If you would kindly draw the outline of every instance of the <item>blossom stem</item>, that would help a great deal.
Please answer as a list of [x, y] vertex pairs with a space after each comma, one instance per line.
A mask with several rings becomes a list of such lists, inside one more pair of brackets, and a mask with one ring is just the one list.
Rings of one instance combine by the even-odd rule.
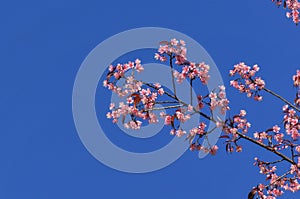
[[193, 99], [192, 95], [193, 97], [192, 93], [193, 89], [192, 87], [193, 83], [192, 85], [193, 81], [194, 80], [190, 79], [190, 105], [193, 106]]
[[300, 111], [300, 109], [294, 105], [284, 98], [276, 93], [269, 89], [264, 87], [263, 90], [269, 93], [278, 98], [287, 104], [291, 107], [298, 111], [299, 113]]
[[173, 90], [175, 98], [177, 98], [176, 93], [175, 79], [174, 76], [173, 71], [174, 73], [173, 64], [173, 57], [171, 53], [170, 58], [170, 67], [172, 79]]
[[277, 178], [275, 181], [264, 187], [266, 189], [272, 185], [279, 181], [289, 174], [290, 174], [290, 170], [287, 171], [287, 172]]
[[155, 104], [178, 104], [178, 101], [156, 101]]
[[145, 109], [145, 111], [161, 110], [168, 109], [179, 108], [183, 106], [184, 105], [175, 105], [173, 106], [159, 107], [154, 107], [150, 109]]
[[[239, 132], [237, 132], [238, 135], [243, 138], [253, 143], [258, 145], [267, 150], [275, 154], [283, 159], [288, 162], [294, 165], [296, 165], [298, 164], [291, 159], [285, 155], [275, 150], [275, 149], [260, 142]], [[299, 169], [300, 167], [300, 166], [298, 167]]]

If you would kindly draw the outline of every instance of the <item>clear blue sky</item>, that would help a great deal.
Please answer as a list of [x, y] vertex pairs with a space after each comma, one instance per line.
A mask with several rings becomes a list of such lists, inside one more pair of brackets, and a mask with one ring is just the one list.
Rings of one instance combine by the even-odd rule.
[[[244, 143], [244, 153], [231, 155], [224, 152], [221, 141], [219, 143], [221, 150], [215, 157], [208, 157], [203, 160], [199, 160], [196, 153], [188, 152], [172, 165], [156, 172], [135, 175], [116, 171], [104, 166], [91, 156], [82, 144], [77, 134], [72, 117], [72, 88], [77, 71], [87, 54], [98, 44], [113, 35], [128, 29], [150, 26], [169, 28], [182, 32], [202, 44], [212, 57], [218, 66], [228, 87], [228, 70], [236, 63], [244, 61], [250, 64], [258, 63], [261, 67], [260, 75], [264, 77], [269, 88], [277, 91], [288, 99], [293, 99], [294, 93], [291, 77], [300, 65], [299, 57], [300, 31], [291, 21], [286, 19], [283, 8], [277, 9], [270, 0], [192, 1], [113, 1], [56, 0], [44, 2], [31, 0], [25, 1], [4, 1], [0, 9], [1, 35], [0, 40], [1, 62], [0, 85], [1, 92], [0, 103], [1, 114], [0, 119], [0, 199], [55, 199], [71, 198], [75, 199], [124, 198], [164, 199], [169, 198], [227, 198], [236, 199], [245, 198], [250, 188], [258, 182], [263, 181], [256, 167], [252, 166], [254, 158], [258, 153], [260, 157], [273, 158], [268, 153], [251, 144]], [[256, 103], [239, 94], [234, 89], [229, 89], [227, 94], [231, 102], [232, 112], [244, 108], [248, 110], [253, 131], [268, 128], [281, 121], [280, 111], [282, 103], [266, 94], [263, 103]], [[299, 198], [300, 193], [286, 195], [281, 198]], [[127, 142], [118, 141], [125, 146]]]

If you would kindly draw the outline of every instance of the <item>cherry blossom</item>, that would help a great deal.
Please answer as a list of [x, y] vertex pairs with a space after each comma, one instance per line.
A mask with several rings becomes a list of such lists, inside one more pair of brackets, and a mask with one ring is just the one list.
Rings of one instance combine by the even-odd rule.
[[292, 18], [293, 21], [297, 26], [299, 22], [299, 16], [300, 2], [297, 1], [299, 0], [272, 0], [278, 7], [282, 5], [282, 3], [284, 8], [287, 8], [291, 11], [286, 12], [287, 19], [288, 18]]
[[[258, 101], [262, 100], [261, 92], [267, 92], [286, 103], [282, 108], [283, 116], [282, 121], [277, 121], [266, 129], [249, 132], [251, 125], [247, 118], [247, 111], [243, 109], [234, 115], [228, 117], [224, 121], [214, 115], [214, 111], [218, 109], [224, 114], [230, 110], [229, 104], [224, 85], [219, 86], [208, 93], [197, 92], [197, 102], [193, 102], [192, 95], [189, 102], [182, 101], [176, 94], [176, 85], [187, 80], [190, 84], [190, 88], [194, 88], [193, 81], [199, 80], [203, 85], [208, 83], [210, 77], [209, 72], [210, 67], [203, 62], [199, 63], [189, 62], [186, 57], [187, 53], [185, 41], [174, 39], [161, 42], [159, 48], [154, 58], [163, 62], [169, 61], [173, 86], [173, 92], [168, 92], [159, 82], [153, 83], [148, 83], [135, 78], [135, 73], [142, 73], [144, 69], [139, 59], [127, 63], [108, 66], [108, 72], [106, 78], [103, 82], [103, 86], [120, 97], [121, 102], [117, 103], [111, 102], [106, 117], [114, 123], [121, 122], [125, 128], [137, 130], [144, 125], [157, 123], [161, 119], [169, 129], [169, 134], [189, 141], [191, 151], [202, 151], [216, 156], [219, 146], [209, 143], [207, 136], [218, 128], [222, 130], [221, 138], [225, 146], [225, 150], [230, 153], [235, 152], [242, 152], [248, 150], [241, 144], [240, 140], [246, 140], [274, 154], [278, 159], [265, 161], [255, 157], [255, 164], [259, 169], [259, 173], [265, 176], [266, 183], [260, 183], [250, 191], [248, 198], [274, 199], [288, 191], [295, 192], [300, 190], [300, 143], [300, 124], [298, 115], [300, 102], [300, 70], [292, 77], [294, 86], [298, 89], [295, 97], [294, 104], [267, 88], [264, 80], [256, 75], [261, 68], [256, 64], [251, 67], [242, 62], [236, 65], [228, 73], [234, 78], [229, 84], [242, 93]], [[201, 115], [201, 121], [190, 129], [184, 129], [182, 124], [190, 120], [195, 113]], [[300, 6], [298, 1], [289, 1], [276, 1], [277, 5], [283, 3], [296, 14]], [[214, 123], [215, 127], [207, 130], [208, 122]], [[164, 110], [157, 114], [154, 110]], [[297, 22], [298, 15], [292, 18]], [[208, 145], [202, 145], [204, 139]], [[283, 166], [283, 162], [288, 163]], [[285, 169], [287, 173], [282, 173]]]
[[240, 63], [235, 65], [234, 64], [234, 69], [229, 72], [230, 76], [238, 76], [238, 78], [230, 81], [230, 85], [238, 90], [242, 93], [246, 93], [248, 98], [249, 97], [253, 97], [254, 100], [261, 101], [262, 97], [259, 93], [260, 90], [264, 89], [265, 85], [265, 81], [263, 80], [259, 77], [255, 77], [256, 73], [258, 72], [260, 68], [259, 69], [258, 65], [253, 65], [255, 66], [251, 67], [247, 65], [243, 62]]

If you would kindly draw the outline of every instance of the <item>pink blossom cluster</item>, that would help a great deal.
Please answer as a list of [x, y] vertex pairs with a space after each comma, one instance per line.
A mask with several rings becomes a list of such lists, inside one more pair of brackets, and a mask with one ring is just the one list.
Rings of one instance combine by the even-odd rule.
[[210, 77], [208, 73], [210, 68], [208, 64], [202, 63], [195, 63], [187, 61], [186, 54], [187, 51], [185, 46], [185, 42], [182, 40], [178, 40], [174, 38], [170, 42], [166, 41], [160, 42], [160, 46], [157, 53], [154, 56], [156, 60], [161, 60], [159, 61], [165, 62], [167, 59], [166, 55], [168, 55], [172, 61], [173, 58], [175, 58], [175, 64], [179, 65], [183, 65], [181, 72], [179, 72], [175, 70], [173, 76], [178, 79], [177, 80], [178, 83], [182, 83], [184, 79], [189, 78], [192, 80], [199, 78], [200, 80], [203, 84], [207, 84], [209, 77]]
[[[186, 131], [180, 128], [180, 123], [184, 123], [185, 122], [191, 118], [190, 114], [187, 112], [192, 111], [187, 109], [181, 108], [179, 109], [177, 109], [174, 114], [166, 114], [163, 112], [160, 113], [160, 115], [163, 119], [164, 118], [165, 123], [163, 124], [167, 125], [171, 125], [172, 129], [170, 130], [170, 134], [172, 135], [176, 135], [177, 137], [181, 137], [186, 134]], [[179, 123], [178, 128], [176, 128], [175, 124], [176, 122]]]
[[[254, 192], [262, 199], [268, 198], [272, 198], [276, 199], [276, 197], [280, 196], [285, 192], [283, 191], [288, 191], [295, 192], [300, 190], [300, 185], [298, 181], [300, 178], [300, 173], [299, 168], [300, 164], [300, 159], [299, 157], [298, 164], [299, 165], [291, 165], [289, 172], [283, 175], [279, 176], [276, 173], [278, 168], [274, 165], [282, 161], [268, 162], [267, 162], [257, 159], [259, 158], [255, 158], [255, 162], [254, 165], [258, 166], [261, 174], [265, 175], [266, 176], [266, 180], [269, 181], [269, 185], [260, 184], [256, 187], [253, 188]], [[291, 177], [286, 177], [289, 176]]]
[[226, 111], [230, 109], [228, 105], [229, 105], [229, 101], [226, 97], [225, 88], [225, 86], [221, 85], [223, 86], [219, 86], [219, 91], [217, 92], [212, 92], [209, 94], [210, 102], [210, 108], [211, 110], [215, 110], [218, 106], [219, 107], [222, 114], [225, 114]]
[[[287, 152], [291, 152], [291, 158], [295, 163], [290, 165], [290, 170], [283, 177], [276, 175], [276, 168], [275, 164], [277, 164], [283, 161], [283, 159], [278, 161], [270, 162], [265, 162], [255, 157], [255, 163], [259, 168], [261, 174], [266, 175], [266, 179], [270, 184], [266, 185], [261, 184], [254, 188], [255, 193], [261, 198], [275, 198], [282, 195], [284, 191], [288, 191], [295, 192], [300, 190], [300, 185], [298, 181], [300, 178], [300, 145], [297, 143], [299, 139], [299, 126], [298, 117], [294, 109], [290, 108], [287, 104], [282, 108], [284, 115], [283, 120], [283, 124], [286, 134], [291, 136], [291, 139], [286, 138], [284, 133], [280, 132], [281, 128], [277, 125], [274, 126], [263, 132], [258, 132], [254, 133], [254, 138], [263, 143], [271, 149], [275, 151], [286, 149]], [[287, 177], [289, 175], [292, 177]]]
[[[146, 115], [142, 112], [137, 110], [137, 109], [122, 102], [120, 102], [117, 108], [114, 103], [112, 103], [110, 104], [110, 108], [111, 112], [108, 112], [106, 115], [108, 119], [113, 119], [113, 123], [117, 123], [120, 117], [121, 119], [122, 117], [122, 121], [124, 124], [124, 127], [129, 128], [135, 129], [139, 129], [141, 126], [142, 122], [139, 120], [137, 120], [138, 116], [140, 118], [146, 118]], [[125, 123], [124, 123], [125, 117], [128, 115], [132, 115], [136, 118], [133, 118], [129, 121]]]
[[193, 151], [197, 150], [198, 151], [202, 150], [203, 151], [206, 153], [210, 153], [212, 155], [216, 155], [216, 154], [218, 150], [219, 149], [217, 145], [215, 145], [211, 147], [205, 147], [198, 143], [192, 143], [190, 146], [190, 150]]
[[262, 97], [258, 92], [265, 87], [265, 82], [259, 77], [255, 77], [256, 74], [260, 69], [257, 64], [252, 67], [248, 66], [244, 63], [242, 61], [241, 63], [234, 65], [234, 69], [229, 71], [230, 76], [234, 76], [236, 75], [240, 76], [236, 79], [230, 81], [230, 85], [237, 89], [238, 90], [243, 93], [246, 93], [248, 97], [253, 97], [255, 100], [260, 101], [262, 100]]
[[258, 141], [262, 143], [265, 141], [267, 141], [267, 145], [273, 147], [274, 150], [279, 150], [284, 149], [288, 147], [286, 144], [287, 144], [284, 139], [284, 134], [280, 132], [280, 127], [277, 125], [276, 125], [271, 128], [270, 128], [265, 131], [259, 132], [255, 132], [254, 134], [254, 138], [258, 140]]
[[292, 136], [291, 137], [294, 141], [299, 139], [300, 138], [300, 134], [299, 132], [300, 128], [299, 117], [294, 109], [288, 107], [288, 105], [285, 105], [283, 108], [283, 110], [284, 114], [285, 114], [283, 119], [284, 123], [284, 127], [287, 134], [288, 135]]
[[[148, 120], [149, 123], [157, 123], [159, 118], [155, 115], [151, 109], [153, 108], [159, 95], [164, 95], [164, 90], [159, 83], [153, 84], [151, 89], [149, 88], [143, 88], [143, 83], [139, 81], [134, 78], [134, 72], [143, 72], [143, 67], [140, 60], [136, 58], [135, 62], [129, 62], [125, 64], [117, 64], [117, 66], [110, 65], [108, 69], [108, 73], [106, 78], [103, 83], [103, 86], [116, 93], [121, 98], [127, 99], [123, 102], [120, 102], [117, 107], [113, 102], [110, 106], [110, 111], [106, 115], [108, 119], [112, 119], [113, 123], [116, 123], [121, 118], [125, 128], [140, 129], [142, 122], [141, 120]], [[119, 86], [117, 84], [122, 78], [124, 82]], [[127, 117], [131, 119], [129, 121], [125, 121]], [[133, 70], [130, 72], [126, 71]]]
[[188, 62], [184, 67], [183, 66], [181, 72], [179, 72], [175, 70], [173, 74], [176, 79], [177, 77], [177, 82], [180, 83], [182, 83], [184, 79], [189, 78], [192, 80], [199, 78], [200, 80], [203, 84], [207, 84], [208, 81], [210, 77], [208, 73], [210, 68], [209, 65], [208, 65], [203, 62], [198, 64], [190, 62]]
[[[157, 115], [152, 112], [152, 109], [154, 106], [158, 97], [158, 95], [162, 95], [164, 91], [163, 91], [162, 87], [157, 90], [152, 91], [150, 88], [144, 89], [141, 88], [139, 91], [130, 95], [126, 98], [126, 104], [123, 102], [119, 103], [118, 107], [117, 108], [113, 102], [110, 106], [110, 109], [112, 111], [107, 113], [107, 118], [109, 119], [113, 119], [113, 123], [116, 123], [120, 117], [122, 117], [122, 121], [125, 127], [125, 128], [138, 129], [141, 127], [142, 121], [137, 120], [139, 117], [143, 120], [148, 120], [149, 123], [157, 123], [158, 119]], [[128, 122], [124, 123], [126, 116], [128, 116], [132, 119]]]
[[246, 134], [251, 126], [251, 125], [247, 120], [245, 116], [246, 116], [246, 111], [244, 110], [240, 110], [240, 113], [228, 119], [224, 122], [218, 122], [216, 123], [217, 127], [221, 127], [223, 132], [224, 132], [224, 135], [220, 136], [220, 138], [226, 138], [226, 151], [231, 153], [234, 152], [234, 148], [236, 152], [241, 152], [242, 150], [242, 146], [238, 145], [237, 141], [239, 140], [239, 136], [237, 132], [241, 132], [244, 134]]
[[186, 46], [185, 42], [182, 40], [178, 40], [174, 38], [169, 42], [167, 41], [163, 41], [159, 43], [161, 44], [158, 50], [158, 53], [155, 53], [155, 54], [154, 58], [163, 62], [165, 62], [167, 59], [166, 55], [171, 57], [173, 59], [174, 56], [176, 60], [176, 62], [175, 63], [179, 65], [185, 64], [186, 60], [186, 54], [187, 50], [185, 46]]
[[300, 105], [300, 70], [297, 70], [296, 74], [292, 76], [294, 86], [297, 87], [298, 90], [297, 91], [296, 98], [295, 96], [294, 102], [298, 108]]
[[278, 7], [283, 4], [284, 9], [285, 8], [288, 8], [290, 11], [286, 13], [286, 15], [288, 18], [292, 18], [293, 21], [297, 26], [299, 22], [299, 16], [300, 2], [297, 1], [299, 0], [272, 0]]
[[[134, 76], [136, 72], [143, 72], [143, 67], [139, 58], [133, 62], [109, 66], [106, 79], [103, 83], [103, 86], [116, 93], [123, 101], [117, 105], [113, 103], [110, 104], [109, 111], [106, 116], [115, 123], [121, 120], [125, 128], [136, 129], [140, 129], [144, 121], [151, 123], [157, 123], [159, 118], [153, 111], [162, 109], [155, 107], [156, 104], [169, 104], [163, 107], [171, 111], [167, 112], [160, 112], [160, 118], [164, 119], [164, 124], [171, 127], [170, 134], [179, 137], [185, 137], [189, 142], [191, 151], [203, 151], [215, 155], [218, 150], [218, 146], [214, 145], [202, 146], [203, 139], [207, 139], [207, 135], [212, 132], [217, 128], [221, 128], [223, 133], [220, 137], [225, 139], [226, 151], [231, 153], [235, 151], [240, 153], [243, 149], [239, 142], [240, 139], [247, 140], [255, 144], [272, 152], [282, 158], [281, 160], [272, 162], [265, 162], [256, 158], [255, 166], [258, 166], [261, 174], [265, 175], [269, 185], [260, 184], [252, 190], [249, 198], [253, 198], [257, 194], [258, 198], [269, 199], [274, 199], [288, 190], [294, 192], [300, 190], [300, 185], [298, 181], [300, 178], [300, 146], [299, 142], [300, 134], [299, 132], [300, 128], [299, 117], [296, 111], [300, 111], [297, 107], [265, 87], [265, 82], [259, 77], [255, 77], [260, 68], [256, 65], [251, 67], [242, 62], [235, 65], [233, 69], [229, 72], [231, 76], [236, 76], [237, 78], [231, 81], [230, 85], [258, 101], [263, 100], [259, 92], [263, 90], [281, 99], [287, 104], [282, 108], [284, 115], [282, 125], [275, 125], [267, 130], [254, 133], [254, 138], [247, 136], [251, 124], [246, 120], [246, 111], [242, 110], [237, 114], [223, 121], [218, 118], [214, 118], [213, 110], [219, 109], [223, 115], [229, 108], [229, 100], [227, 99], [224, 86], [220, 86], [206, 95], [197, 95], [198, 102], [195, 106], [189, 105], [193, 103], [192, 98], [189, 104], [178, 99], [176, 95], [173, 95], [164, 90], [159, 83], [152, 84], [136, 80]], [[175, 77], [179, 84], [188, 77], [192, 83], [197, 77], [205, 85], [209, 78], [209, 66], [204, 63], [197, 64], [187, 61], [186, 54], [185, 41], [173, 39], [170, 42], [162, 41], [158, 51], [155, 55], [156, 60], [165, 61], [169, 55], [172, 74], [173, 86]], [[183, 129], [181, 124], [189, 120], [193, 114], [198, 114], [211, 121], [215, 122], [215, 128], [208, 130], [205, 122], [201, 122], [195, 127], [191, 129]], [[293, 77], [294, 86], [297, 87], [298, 91], [295, 101], [296, 105], [300, 106], [300, 70]], [[289, 170], [284, 176], [277, 174], [277, 164], [286, 160], [290, 165]], [[181, 72], [174, 70], [172, 60], [175, 59], [175, 63], [180, 65]], [[158, 101], [161, 96], [171, 97], [171, 101], [166, 100]], [[292, 1], [285, 1], [290, 10]], [[291, 153], [291, 157], [287, 157], [286, 153]], [[203, 109], [206, 104], [207, 109]], [[206, 110], [210, 114], [205, 114]], [[195, 85], [191, 84], [191, 88]], [[175, 94], [175, 86], [173, 88]]]
[[[110, 65], [108, 71], [107, 77], [106, 78], [103, 82], [103, 86], [114, 92], [120, 96], [121, 97], [128, 96], [126, 95], [131, 94], [137, 92], [141, 89], [142, 83], [143, 82], [137, 81], [136, 81], [134, 77], [134, 73], [130, 73], [132, 74], [128, 76], [125, 75], [127, 71], [132, 70], [132, 71], [141, 72], [144, 70], [143, 66], [141, 65], [141, 61], [138, 59], [136, 59], [135, 62], [129, 62], [125, 64], [117, 64], [117, 66]], [[118, 87], [116, 84], [119, 79], [124, 79], [126, 84], [121, 87]]]
[[218, 150], [218, 146], [216, 145], [211, 146], [207, 147], [204, 146], [200, 144], [200, 139], [206, 135], [207, 135], [208, 132], [205, 130], [207, 125], [203, 122], [201, 122], [198, 126], [191, 129], [186, 139], [188, 139], [190, 143], [190, 150], [192, 151], [196, 150], [199, 151], [201, 150], [205, 152], [206, 153], [211, 153], [209, 154], [214, 155], [216, 154]]
[[[122, 124], [123, 122], [125, 128], [137, 129], [141, 129], [140, 128], [142, 124], [142, 121], [138, 120], [139, 117], [141, 120], [148, 120], [149, 123], [157, 123], [158, 121], [157, 115], [152, 112], [151, 109], [154, 105], [157, 98], [157, 93], [155, 92], [151, 92], [149, 88], [149, 90], [141, 89], [139, 93], [135, 93], [126, 98], [128, 99], [127, 100], [126, 105], [124, 102], [120, 102], [118, 107], [116, 107], [114, 103], [111, 103], [110, 108], [111, 112], [108, 112], [106, 116], [107, 116], [108, 119], [113, 119], [113, 123], [114, 123], [118, 122], [119, 118], [122, 118]], [[125, 120], [128, 115], [130, 117], [130, 121], [125, 123]]]
[[[289, 149], [290, 151], [290, 148], [295, 146], [295, 141], [299, 141], [298, 140], [300, 136], [299, 129], [300, 131], [300, 125], [298, 119], [298, 115], [296, 115], [296, 113], [294, 109], [288, 107], [286, 104], [283, 108], [284, 117], [283, 118], [283, 124], [285, 131], [286, 135], [290, 135], [291, 139], [285, 138], [285, 134], [279, 131], [282, 129], [277, 125], [273, 126], [273, 127], [261, 132], [255, 132], [254, 134], [254, 138], [261, 143], [265, 143], [266, 145], [270, 147], [274, 150], [277, 151], [285, 149]], [[300, 150], [300, 147], [296, 148]]]
[[293, 80], [295, 88], [296, 87], [300, 87], [300, 70], [297, 70], [296, 74], [295, 75], [294, 74], [292, 78]]

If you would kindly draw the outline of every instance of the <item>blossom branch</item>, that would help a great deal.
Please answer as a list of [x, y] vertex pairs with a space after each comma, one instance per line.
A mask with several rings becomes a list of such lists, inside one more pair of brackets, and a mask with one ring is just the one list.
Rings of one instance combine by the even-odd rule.
[[299, 113], [300, 111], [300, 109], [294, 105], [284, 98], [278, 94], [269, 89], [265, 87], [264, 86], [263, 90], [278, 98], [287, 104], [291, 107], [298, 111]]

